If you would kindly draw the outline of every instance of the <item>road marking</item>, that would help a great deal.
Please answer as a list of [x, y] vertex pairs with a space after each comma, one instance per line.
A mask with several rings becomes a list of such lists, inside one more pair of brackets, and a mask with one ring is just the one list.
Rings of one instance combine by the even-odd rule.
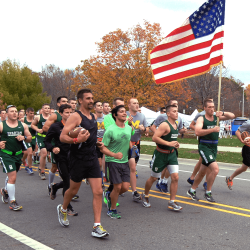
[[0, 222], [0, 231], [4, 233], [18, 241], [34, 249], [40, 250], [38, 249], [49, 250], [53, 250], [53, 248], [51, 248], [23, 234], [5, 225]]

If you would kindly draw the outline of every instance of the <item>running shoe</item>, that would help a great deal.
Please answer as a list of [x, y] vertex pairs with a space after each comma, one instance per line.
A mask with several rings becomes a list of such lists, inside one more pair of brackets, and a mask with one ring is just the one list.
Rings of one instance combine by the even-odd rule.
[[169, 201], [168, 206], [168, 208], [176, 211], [182, 210], [182, 207], [180, 206], [175, 202], [173, 202]]
[[136, 178], [138, 178], [138, 173], [136, 169], [135, 175], [136, 173]]
[[122, 197], [125, 197], [125, 193], [123, 193], [118, 196]]
[[46, 180], [45, 172], [41, 172], [41, 175], [40, 173], [41, 180]]
[[199, 200], [196, 195], [196, 191], [192, 192], [189, 190], [187, 191], [187, 195], [191, 197], [193, 199], [191, 200], [195, 200], [199, 201]]
[[38, 168], [39, 177], [41, 174], [41, 170], [42, 169]]
[[112, 210], [109, 210], [107, 213], [108, 216], [113, 219], [121, 219], [121, 216], [118, 214], [116, 209]]
[[33, 175], [34, 173], [32, 168], [29, 168], [28, 173], [29, 175]]
[[9, 197], [7, 192], [3, 187], [1, 190], [2, 198], [2, 202], [6, 204], [8, 203], [8, 199]]
[[48, 184], [47, 188], [48, 192], [48, 196], [50, 196], [51, 192], [51, 186], [50, 188]]
[[106, 205], [107, 204], [106, 193], [108, 190], [107, 189], [103, 191], [103, 201]]
[[79, 195], [76, 194], [72, 199], [72, 200], [76, 200], [79, 199]]
[[210, 202], [215, 202], [215, 201], [212, 196], [212, 195], [211, 191], [210, 193], [205, 193], [204, 196], [205, 199]]
[[163, 183], [163, 181], [160, 185], [162, 192], [167, 193], [168, 191], [168, 184], [167, 183]]
[[146, 196], [143, 192], [142, 197], [142, 205], [147, 208], [151, 207], [151, 205], [149, 201], [149, 197], [146, 197]]
[[226, 177], [225, 182], [226, 182], [229, 189], [232, 190], [233, 182], [234, 181], [230, 180], [230, 177]]
[[204, 182], [203, 186], [205, 191], [207, 191], [207, 182]]
[[[40, 161], [35, 161], [35, 164], [40, 164]], [[39, 170], [40, 170], [40, 169], [39, 168]]]
[[77, 216], [78, 215], [77, 211], [76, 213], [72, 207], [70, 208], [68, 208], [67, 211], [67, 215], [70, 216]]
[[141, 200], [141, 196], [136, 190], [133, 195], [133, 201], [137, 202]]
[[109, 234], [101, 225], [97, 225], [99, 226], [93, 227], [93, 230], [91, 234], [93, 237], [108, 237], [109, 235]]
[[193, 185], [194, 181], [195, 180], [191, 180], [189, 177], [187, 180], [187, 182], [192, 185]]
[[64, 227], [65, 227], [69, 226], [69, 222], [67, 218], [67, 212], [62, 212], [62, 206], [60, 203], [57, 207], [57, 211], [59, 223]]
[[107, 203], [107, 207], [109, 211], [111, 207], [111, 200], [110, 195], [110, 191], [106, 191], [105, 196], [107, 201], [106, 205]]
[[19, 205], [18, 204], [15, 200], [11, 201], [9, 204], [9, 208], [14, 211], [17, 211], [22, 209], [23, 207]]
[[51, 189], [50, 196], [51, 200], [54, 200], [56, 198], [56, 194], [57, 190], [55, 185], [57, 184], [51, 184]]
[[156, 187], [160, 192], [162, 192], [161, 186], [157, 180]]

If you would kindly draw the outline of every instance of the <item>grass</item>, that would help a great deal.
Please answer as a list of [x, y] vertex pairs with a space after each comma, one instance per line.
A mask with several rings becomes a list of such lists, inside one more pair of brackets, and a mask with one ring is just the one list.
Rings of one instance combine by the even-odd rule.
[[[228, 138], [224, 138], [220, 139], [219, 140], [218, 146], [223, 146], [238, 147], [242, 147], [243, 145], [238, 139], [236, 136], [233, 136], [232, 139]], [[187, 137], [186, 138], [184, 134], [184, 138], [182, 139], [179, 135], [178, 141], [179, 143], [188, 144], [193, 144], [197, 145], [198, 143], [197, 138], [193, 136], [191, 137], [190, 135]], [[142, 136], [141, 139], [143, 141], [152, 141], [152, 137], [153, 136], [149, 137]]]
[[[242, 158], [241, 153], [222, 152], [218, 152], [216, 161], [217, 160], [219, 162], [232, 163], [237, 164], [241, 164], [242, 162]], [[178, 157], [181, 158], [193, 159], [198, 160], [199, 158], [199, 154], [197, 150], [185, 149], [178, 149]], [[141, 152], [142, 154], [146, 154], [153, 155], [155, 148], [154, 146], [149, 146], [141, 145]]]

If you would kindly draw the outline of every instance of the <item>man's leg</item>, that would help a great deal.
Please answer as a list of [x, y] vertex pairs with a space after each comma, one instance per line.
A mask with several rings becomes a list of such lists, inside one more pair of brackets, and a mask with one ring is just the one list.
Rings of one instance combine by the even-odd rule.
[[94, 223], [99, 223], [101, 222], [101, 218], [102, 202], [102, 192], [103, 194], [102, 185], [102, 179], [100, 178], [89, 178], [89, 182], [92, 189], [93, 197], [93, 205], [94, 219]]
[[65, 192], [64, 197], [62, 208], [66, 211], [69, 204], [72, 199], [77, 193], [78, 192], [82, 182], [75, 182], [71, 180], [70, 181], [70, 185], [69, 189]]
[[208, 168], [212, 171], [211, 172], [207, 177], [207, 191], [210, 192], [211, 192], [211, 189], [213, 184], [216, 177], [219, 172], [219, 168], [217, 162], [211, 162], [213, 163], [209, 164]]
[[247, 166], [243, 163], [241, 167], [235, 170], [235, 171], [230, 177], [226, 177], [226, 180], [225, 180], [229, 189], [232, 190], [233, 182], [233, 178], [234, 178], [244, 172], [248, 169], [248, 166]]
[[190, 177], [191, 180], [194, 180], [196, 175], [197, 175], [198, 172], [201, 166], [202, 162], [202, 158], [200, 157], [199, 156], [199, 160], [195, 166], [193, 172]]
[[135, 171], [136, 173], [136, 167], [135, 158], [130, 158], [129, 160], [130, 176], [130, 182], [132, 191], [135, 192], [136, 190], [136, 176]]
[[41, 172], [40, 176], [42, 177], [40, 178], [45, 180], [46, 179], [45, 176], [45, 166], [46, 162], [47, 152], [46, 148], [42, 148], [40, 151], [40, 163], [39, 168]]
[[172, 173], [171, 176], [170, 194], [170, 200], [174, 201], [176, 197], [176, 195], [178, 188], [178, 183], [179, 177], [178, 173]]

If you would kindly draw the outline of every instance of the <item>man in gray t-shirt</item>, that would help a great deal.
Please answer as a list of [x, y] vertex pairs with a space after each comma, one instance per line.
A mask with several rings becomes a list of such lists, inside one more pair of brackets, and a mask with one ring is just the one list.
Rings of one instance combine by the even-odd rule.
[[[129, 117], [133, 117], [133, 119], [132, 124], [135, 130], [135, 134], [131, 137], [131, 140], [132, 144], [137, 146], [140, 153], [140, 144], [141, 132], [149, 133], [148, 132], [149, 128], [148, 130], [146, 119], [144, 114], [138, 112], [139, 106], [138, 100], [135, 98], [131, 98], [128, 105], [129, 109], [130, 110], [126, 112]], [[139, 159], [139, 155], [135, 158], [131, 158], [131, 152], [130, 150], [129, 157], [130, 177], [130, 182], [132, 191], [133, 199], [134, 201], [138, 201], [142, 199], [141, 198], [140, 194], [136, 191], [136, 178], [138, 178], [136, 167], [136, 166]]]
[[[159, 127], [160, 124], [168, 119], [168, 118], [167, 114], [163, 114], [159, 115], [156, 119], [153, 124], [154, 126], [155, 124], [156, 128]], [[176, 122], [178, 127], [179, 133], [182, 128], [183, 130], [183, 124], [182, 120], [180, 116], [178, 116], [178, 118]]]

